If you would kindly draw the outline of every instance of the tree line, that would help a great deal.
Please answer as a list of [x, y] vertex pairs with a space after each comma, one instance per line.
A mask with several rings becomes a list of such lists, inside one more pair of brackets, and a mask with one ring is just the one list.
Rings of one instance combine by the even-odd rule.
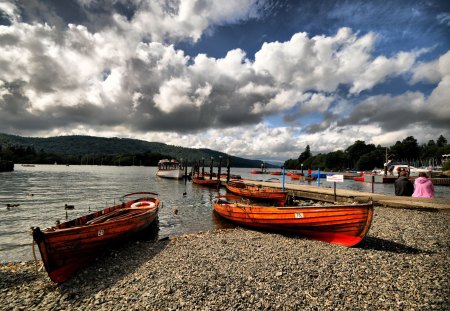
[[[305, 168], [317, 169], [319, 168], [325, 171], [342, 171], [347, 169], [358, 170], [372, 170], [375, 168], [383, 168], [386, 158], [394, 162], [399, 162], [408, 163], [415, 166], [441, 165], [442, 155], [450, 153], [450, 146], [444, 136], [440, 135], [437, 140], [430, 140], [425, 144], [419, 145], [416, 139], [412, 136], [407, 137], [401, 141], [398, 141], [393, 145], [389, 147], [382, 147], [381, 145], [367, 144], [363, 141], [357, 140], [350, 146], [344, 150], [339, 150], [325, 154], [320, 153], [316, 155], [312, 155], [309, 144], [297, 159], [290, 159], [284, 162], [285, 169], [298, 169]], [[450, 161], [447, 161], [446, 166], [450, 166]]]
[[[121, 138], [109, 138], [86, 136], [64, 136], [43, 138], [35, 137], [24, 137], [0, 133], [0, 160], [7, 160], [15, 163], [30, 164], [51, 164], [56, 163], [60, 164], [101, 165], [128, 166], [133, 165], [156, 166], [160, 159], [176, 159], [180, 161], [187, 161], [189, 165], [204, 158], [208, 164], [213, 159], [215, 166], [222, 158], [222, 166], [229, 157], [233, 167], [260, 167], [262, 161], [241, 158], [229, 155], [222, 152], [206, 149], [197, 149], [168, 145], [163, 143]], [[267, 164], [267, 168], [276, 166]]]
[[170, 156], [157, 153], [148, 152], [134, 153], [116, 153], [112, 154], [100, 153], [96, 153], [81, 155], [69, 155], [50, 152], [46, 152], [42, 149], [37, 151], [31, 146], [22, 146], [18, 145], [8, 146], [4, 146], [0, 145], [0, 159], [24, 164], [55, 164], [53, 163], [71, 165], [103, 165], [126, 166], [136, 165], [151, 166], [156, 166], [160, 159], [171, 158]]

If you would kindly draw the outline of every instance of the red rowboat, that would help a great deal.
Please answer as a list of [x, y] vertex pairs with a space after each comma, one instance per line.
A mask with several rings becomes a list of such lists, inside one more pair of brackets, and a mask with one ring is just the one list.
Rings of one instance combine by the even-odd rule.
[[[149, 192], [138, 192], [125, 195], [121, 198], [121, 203], [88, 215], [83, 216], [47, 229], [42, 230], [38, 227], [33, 227], [33, 239], [38, 246], [46, 271], [53, 282], [60, 283], [66, 281], [80, 268], [86, 265], [98, 255], [105, 247], [129, 237], [134, 234], [145, 229], [156, 228], [159, 205], [159, 200], [156, 198], [157, 194]], [[130, 197], [140, 195], [136, 200]]]
[[280, 205], [284, 205], [287, 198], [287, 191], [283, 191], [275, 189], [246, 184], [242, 182], [230, 182], [225, 185], [228, 191], [238, 195], [254, 199], [260, 199], [277, 201]]
[[213, 179], [205, 178], [201, 176], [195, 176], [193, 177], [192, 178], [192, 182], [203, 186], [216, 187], [216, 188], [219, 187], [220, 183], [220, 180], [216, 179]]
[[232, 203], [228, 201], [223, 197], [217, 197], [213, 202], [214, 209], [219, 215], [240, 225], [257, 228], [299, 234], [309, 238], [335, 244], [347, 246], [353, 246], [360, 242], [368, 232], [371, 224], [373, 213], [373, 204], [338, 205], [318, 206], [310, 206], [302, 207], [298, 206], [288, 207], [254, 205], [238, 203]]

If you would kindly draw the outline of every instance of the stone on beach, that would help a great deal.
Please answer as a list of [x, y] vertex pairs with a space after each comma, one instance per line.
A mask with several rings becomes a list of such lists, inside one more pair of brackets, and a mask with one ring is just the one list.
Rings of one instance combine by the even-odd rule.
[[0, 265], [0, 307], [5, 310], [24, 309], [106, 310], [151, 309], [168, 310], [172, 309], [229, 310], [242, 309], [319, 310], [381, 309], [448, 310], [450, 281], [450, 231], [449, 227], [450, 213], [435, 213], [420, 211], [379, 208], [375, 209], [374, 221], [368, 235], [358, 246], [350, 248], [280, 234], [254, 231], [241, 228], [200, 232], [155, 242], [131, 242], [123, 246], [110, 250], [67, 282], [60, 285], [53, 284], [44, 271], [35, 274], [34, 262], [19, 264]]

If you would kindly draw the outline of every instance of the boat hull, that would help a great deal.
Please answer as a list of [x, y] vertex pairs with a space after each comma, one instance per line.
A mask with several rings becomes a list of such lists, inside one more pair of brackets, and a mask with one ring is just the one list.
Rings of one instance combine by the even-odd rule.
[[[45, 268], [52, 281], [59, 283], [66, 281], [78, 270], [89, 263], [107, 247], [120, 241], [122, 241], [144, 230], [153, 224], [157, 218], [159, 201], [155, 198], [151, 207], [133, 208], [132, 204], [138, 202], [138, 200], [134, 200], [105, 209], [41, 231], [39, 228], [33, 228], [33, 238], [38, 246]], [[147, 202], [151, 198], [145, 198]]]
[[199, 185], [211, 187], [219, 187], [220, 183], [220, 180], [215, 179], [211, 179], [202, 177], [192, 177], [192, 182]]
[[267, 188], [263, 188], [261, 187], [248, 185], [244, 183], [240, 182], [230, 182], [226, 184], [227, 191], [245, 197], [254, 199], [265, 200], [277, 201], [279, 204], [283, 205], [287, 198], [287, 191], [284, 191]]
[[316, 207], [317, 206], [299, 207], [275, 207], [252, 205], [226, 202], [216, 199], [213, 203], [214, 210], [221, 216], [237, 224], [249, 227], [298, 234], [313, 239], [335, 244], [347, 246], [353, 246], [360, 242], [367, 233], [370, 227], [373, 215], [373, 204], [344, 205], [342, 206], [335, 205]]
[[158, 170], [156, 174], [158, 176], [164, 178], [175, 179], [179, 179], [183, 178], [184, 174], [184, 170], [182, 169], [175, 169], [173, 170]]

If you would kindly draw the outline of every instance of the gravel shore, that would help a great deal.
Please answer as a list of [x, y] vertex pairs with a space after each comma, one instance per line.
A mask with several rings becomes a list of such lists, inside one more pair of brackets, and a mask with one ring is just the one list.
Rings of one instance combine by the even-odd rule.
[[197, 233], [155, 242], [131, 242], [120, 248], [108, 251], [66, 283], [58, 285], [51, 282], [45, 271], [36, 273], [34, 262], [0, 265], [0, 310], [178, 310], [415, 310], [450, 310], [450, 213], [440, 213], [384, 208], [376, 208], [372, 226], [366, 239], [355, 247], [351, 248], [277, 234], [253, 231], [240, 228]]

